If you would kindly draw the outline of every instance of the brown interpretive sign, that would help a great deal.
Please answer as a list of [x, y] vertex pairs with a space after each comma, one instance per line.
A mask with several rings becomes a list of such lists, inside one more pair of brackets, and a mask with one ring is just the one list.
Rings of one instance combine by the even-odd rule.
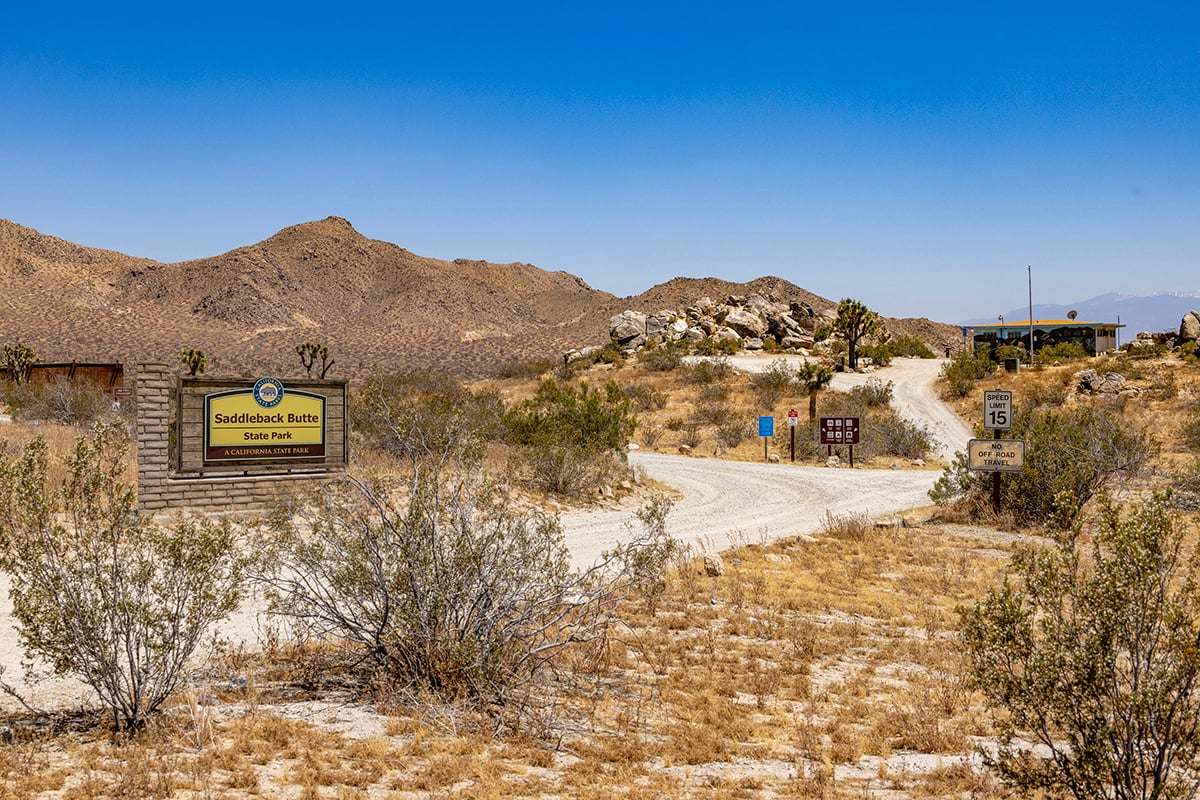
[[851, 445], [859, 443], [860, 427], [860, 417], [822, 417], [819, 421], [819, 444], [828, 446], [839, 445]]

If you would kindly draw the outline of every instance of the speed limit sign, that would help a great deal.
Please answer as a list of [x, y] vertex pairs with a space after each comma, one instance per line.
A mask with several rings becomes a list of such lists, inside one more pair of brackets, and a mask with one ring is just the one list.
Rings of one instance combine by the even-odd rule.
[[1010, 430], [1012, 426], [1012, 391], [1006, 390], [993, 390], [984, 392], [984, 429], [989, 430]]

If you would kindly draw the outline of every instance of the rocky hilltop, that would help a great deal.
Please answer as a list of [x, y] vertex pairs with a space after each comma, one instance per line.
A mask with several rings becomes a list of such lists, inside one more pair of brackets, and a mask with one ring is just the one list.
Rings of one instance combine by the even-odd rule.
[[[48, 361], [162, 361], [174, 366], [183, 347], [199, 347], [209, 355], [209, 373], [273, 373], [284, 377], [302, 372], [294, 347], [310, 339], [328, 344], [338, 363], [331, 377], [358, 377], [375, 366], [390, 370], [446, 368], [468, 377], [486, 374], [508, 359], [547, 356], [609, 340], [609, 319], [625, 310], [684, 307], [706, 296], [761, 295], [804, 304], [820, 315], [837, 305], [778, 277], [764, 277], [743, 285], [715, 279], [676, 278], [635, 297], [620, 298], [592, 288], [570, 273], [548, 271], [529, 264], [426, 258], [391, 243], [366, 238], [344, 219], [333, 217], [285, 228], [264, 241], [212, 257], [176, 263], [164, 263], [74, 244], [8, 221], [0, 221], [0, 341], [22, 341]], [[925, 320], [887, 320], [892, 333], [918, 336], [937, 347], [958, 329]]]

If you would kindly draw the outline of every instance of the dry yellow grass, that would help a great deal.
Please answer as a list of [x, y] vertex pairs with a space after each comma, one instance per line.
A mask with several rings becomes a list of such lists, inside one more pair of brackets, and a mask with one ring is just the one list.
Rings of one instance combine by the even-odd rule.
[[[992, 736], [990, 717], [964, 683], [955, 612], [997, 582], [1020, 535], [978, 526], [930, 523], [928, 510], [907, 515], [925, 522], [911, 527], [853, 518], [829, 519], [822, 534], [765, 545], [749, 544], [724, 554], [725, 574], [710, 578], [694, 558], [676, 562], [662, 592], [631, 601], [602, 663], [563, 660], [563, 686], [543, 697], [542, 723], [496, 733], [494, 717], [369, 685], [340, 690], [326, 650], [279, 638], [260, 653], [225, 653], [169, 711], [130, 741], [116, 739], [103, 727], [53, 732], [17, 715], [5, 722], [17, 731], [14, 744], [0, 745], [0, 796], [18, 798], [361, 798], [707, 797], [932, 798], [1005, 796], [1005, 792], [969, 758], [975, 744]], [[1195, 365], [1171, 363], [1132, 380], [1142, 391], [1137, 407], [1159, 429], [1169, 457], [1181, 461], [1190, 455], [1172, 444], [1172, 433], [1200, 395]], [[1069, 390], [1078, 365], [997, 377], [992, 384], [1026, 397]], [[670, 377], [636, 376], [680, 401], [661, 410], [673, 414], [686, 393]], [[248, 676], [244, 691], [226, 687], [230, 673]]]

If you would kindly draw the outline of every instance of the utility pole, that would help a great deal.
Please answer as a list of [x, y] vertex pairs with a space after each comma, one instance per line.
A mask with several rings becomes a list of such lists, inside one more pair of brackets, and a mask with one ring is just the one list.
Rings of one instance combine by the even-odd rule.
[[1032, 288], [1031, 265], [1027, 265], [1029, 296], [1029, 354], [1030, 366], [1033, 366], [1034, 338], [1033, 306], [1032, 303]]

